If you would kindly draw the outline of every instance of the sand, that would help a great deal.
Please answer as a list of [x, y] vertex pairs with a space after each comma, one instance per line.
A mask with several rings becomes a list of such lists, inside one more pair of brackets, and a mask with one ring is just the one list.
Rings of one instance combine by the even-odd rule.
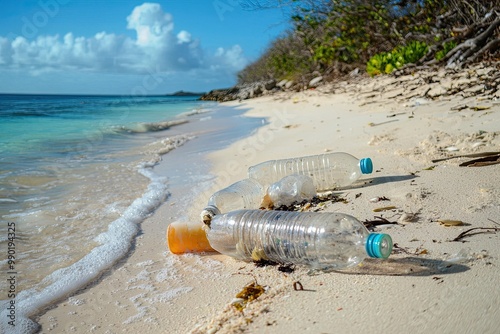
[[[500, 325], [500, 246], [500, 232], [475, 234], [457, 242], [452, 240], [467, 229], [478, 227], [500, 227], [500, 164], [480, 167], [462, 167], [458, 165], [474, 158], [458, 158], [437, 162], [431, 160], [456, 155], [500, 150], [500, 101], [486, 97], [448, 96], [432, 100], [420, 97], [369, 95], [362, 88], [369, 81], [362, 81], [355, 90], [333, 93], [329, 86], [297, 93], [290, 92], [224, 104], [245, 111], [245, 116], [268, 122], [250, 135], [207, 155], [196, 148], [196, 139], [190, 147], [177, 150], [189, 165], [203, 164], [197, 175], [204, 175], [204, 168], [211, 171], [193, 187], [178, 181], [167, 202], [142, 224], [142, 232], [129, 256], [97, 282], [63, 301], [38, 319], [43, 332], [72, 333], [88, 332], [103, 333], [303, 333], [413, 332], [417, 333], [497, 333]], [[363, 221], [379, 216], [397, 224], [378, 226], [375, 230], [390, 234], [397, 245], [389, 260], [367, 260], [362, 265], [344, 272], [311, 272], [299, 266], [291, 273], [280, 272], [275, 266], [259, 267], [217, 253], [172, 255], [165, 244], [165, 231], [168, 224], [179, 219], [194, 220], [211, 193], [246, 177], [247, 167], [266, 160], [319, 154], [344, 150], [359, 158], [370, 157], [374, 163], [374, 173], [364, 177], [352, 187], [337, 192], [347, 203], [326, 203], [322, 211], [348, 213]], [[231, 304], [237, 293], [254, 281], [267, 290], [240, 313]], [[155, 171], [168, 175], [172, 162], [165, 159]], [[463, 226], [443, 226], [439, 220], [460, 220]], [[455, 108], [462, 105], [486, 107], [480, 110]], [[389, 205], [397, 209], [379, 212], [372, 210]], [[376, 197], [386, 197], [389, 201], [374, 201]], [[296, 291], [297, 281], [305, 290]]]

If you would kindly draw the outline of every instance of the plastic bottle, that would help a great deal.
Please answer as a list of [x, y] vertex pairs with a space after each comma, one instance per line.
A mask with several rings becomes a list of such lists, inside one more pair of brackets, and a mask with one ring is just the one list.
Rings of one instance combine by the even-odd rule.
[[387, 258], [392, 250], [392, 239], [388, 234], [370, 233], [362, 223], [352, 216], [340, 213], [296, 212], [252, 210], [239, 210], [215, 216], [212, 220], [207, 231], [207, 238], [212, 248], [221, 253], [245, 261], [268, 260], [280, 263], [290, 263], [306, 265], [314, 269], [340, 269], [352, 266], [357, 264], [367, 257]]
[[266, 187], [288, 175], [297, 174], [308, 175], [314, 180], [314, 184], [318, 192], [324, 191], [347, 186], [353, 183], [363, 174], [370, 174], [373, 170], [373, 165], [370, 158], [358, 159], [348, 153], [340, 152], [336, 152], [319, 155], [309, 156], [287, 159], [267, 161], [249, 168], [248, 173], [249, 178], [256, 179]]
[[202, 221], [206, 221], [212, 218], [214, 215], [240, 209], [259, 209], [266, 191], [261, 184], [255, 179], [244, 179], [214, 193], [209, 199], [207, 205], [201, 213]]
[[272, 206], [276, 208], [282, 205], [290, 205], [294, 203], [312, 199], [317, 193], [313, 180], [309, 176], [293, 174], [293, 175], [286, 176], [280, 180], [270, 185], [267, 190], [265, 200], [268, 200]]

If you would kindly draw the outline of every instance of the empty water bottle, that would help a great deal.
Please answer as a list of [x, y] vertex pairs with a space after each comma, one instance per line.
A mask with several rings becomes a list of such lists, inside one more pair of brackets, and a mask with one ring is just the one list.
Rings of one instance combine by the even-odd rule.
[[266, 187], [288, 175], [296, 174], [307, 175], [313, 179], [317, 191], [324, 191], [347, 186], [353, 183], [363, 174], [370, 174], [373, 170], [373, 166], [370, 158], [358, 159], [347, 153], [338, 152], [295, 158], [269, 161], [258, 164], [249, 168], [248, 173], [249, 178], [255, 179]]
[[312, 179], [305, 175], [299, 175], [295, 174], [293, 175], [285, 176], [283, 179], [270, 185], [265, 196], [264, 201], [268, 201], [266, 207], [279, 207], [283, 205], [290, 205], [294, 203], [312, 199], [317, 193]]
[[392, 250], [392, 239], [388, 234], [370, 233], [362, 223], [350, 215], [339, 213], [295, 212], [252, 210], [239, 210], [215, 216], [208, 226], [207, 237], [211, 246], [220, 253], [245, 261], [268, 260], [280, 263], [290, 263], [306, 265], [314, 269], [340, 269], [352, 266], [357, 264], [367, 257], [380, 258], [387, 258]]
[[265, 192], [263, 187], [256, 179], [243, 179], [213, 194], [209, 199], [207, 205], [201, 213], [202, 221], [209, 221], [214, 215], [240, 209], [259, 209], [261, 205]]

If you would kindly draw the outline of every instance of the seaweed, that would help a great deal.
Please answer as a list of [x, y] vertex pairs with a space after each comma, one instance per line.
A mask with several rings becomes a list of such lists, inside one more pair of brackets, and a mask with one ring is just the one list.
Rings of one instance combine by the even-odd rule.
[[256, 299], [265, 292], [265, 288], [261, 285], [260, 285], [255, 281], [245, 286], [236, 296], [237, 300], [233, 301], [232, 306], [236, 308], [239, 311], [243, 311], [247, 304], [252, 301]]
[[397, 224], [397, 222], [392, 222], [382, 217], [378, 216], [374, 216], [375, 219], [373, 220], [366, 220], [362, 222], [363, 224], [368, 230], [373, 231], [373, 230], [376, 226], [390, 224]]
[[309, 200], [304, 200], [300, 202], [295, 202], [289, 205], [282, 205], [276, 208], [273, 208], [273, 210], [282, 211], [302, 211], [311, 208], [315, 208], [318, 210], [320, 209], [316, 207], [323, 205], [328, 202], [331, 203], [335, 203], [340, 202], [346, 204], [349, 202], [346, 199], [338, 196], [332, 193], [320, 196], [315, 196]]

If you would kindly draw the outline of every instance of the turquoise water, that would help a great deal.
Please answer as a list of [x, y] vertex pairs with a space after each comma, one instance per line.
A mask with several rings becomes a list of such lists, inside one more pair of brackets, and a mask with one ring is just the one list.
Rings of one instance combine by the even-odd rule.
[[159, 122], [170, 119], [181, 113], [202, 106], [194, 97], [171, 97], [167, 96], [147, 97], [91, 96], [21, 95], [0, 95], [0, 151], [2, 162], [9, 163], [21, 163], [29, 159], [31, 165], [32, 159], [61, 158], [61, 156], [74, 155], [89, 151], [102, 149], [107, 150], [115, 148], [105, 145], [111, 143], [115, 139], [124, 140], [124, 134], [138, 132], [148, 132], [146, 128], [141, 128], [144, 124]]
[[[19, 320], [24, 319], [27, 327], [31, 328], [29, 317], [55, 295], [63, 295], [91, 281], [129, 251], [132, 240], [138, 233], [138, 224], [149, 215], [168, 198], [168, 181], [153, 172], [153, 167], [161, 160], [161, 156], [192, 139], [191, 135], [182, 133], [176, 126], [195, 120], [200, 121], [204, 113], [212, 110], [215, 104], [197, 101], [196, 97], [176, 97], [162, 96], [140, 97], [104, 96], [8, 95], [0, 95], [0, 244], [2, 254], [7, 254], [8, 226], [15, 225], [15, 249], [16, 297]], [[0, 270], [5, 273], [9, 271], [9, 264], [5, 255], [0, 260]], [[2, 279], [0, 286], [1, 291], [8, 291], [8, 282]], [[2, 305], [10, 301], [2, 296]]]
[[[175, 119], [179, 114], [200, 108], [204, 105], [193, 97], [171, 97], [167, 96], [145, 97], [28, 95], [0, 95], [0, 204], [0, 214], [5, 215], [18, 209], [18, 203], [32, 202], [37, 190], [54, 190], [56, 184], [66, 184], [65, 180], [61, 180], [69, 169], [80, 168], [87, 163], [130, 161], [132, 158], [125, 152], [150, 140], [151, 136], [137, 136], [141, 133], [151, 135], [154, 131], [167, 127], [162, 122]], [[42, 188], [29, 190], [32, 186]]]

